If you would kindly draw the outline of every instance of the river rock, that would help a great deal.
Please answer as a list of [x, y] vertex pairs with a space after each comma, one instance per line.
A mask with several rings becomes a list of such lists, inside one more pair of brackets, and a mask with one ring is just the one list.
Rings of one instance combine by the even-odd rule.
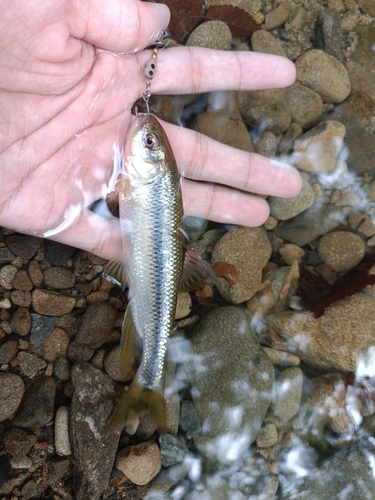
[[104, 302], [91, 304], [81, 318], [80, 324], [78, 330], [75, 340], [80, 343], [85, 344], [94, 349], [98, 348], [108, 339], [112, 332], [116, 322], [117, 312], [116, 308], [109, 304]]
[[345, 220], [346, 216], [345, 211], [329, 204], [314, 204], [310, 209], [287, 221], [279, 225], [276, 230], [276, 236], [287, 242], [289, 242], [299, 246], [303, 246], [309, 243], [319, 236], [327, 233], [335, 229]]
[[266, 14], [264, 24], [262, 28], [268, 31], [271, 31], [285, 24], [289, 17], [292, 11], [291, 3], [284, 1], [279, 4], [276, 8]]
[[192, 300], [190, 294], [187, 292], [179, 292], [178, 294], [175, 315], [175, 320], [177, 320], [185, 317], [189, 315], [191, 311], [192, 307]]
[[29, 291], [15, 290], [11, 292], [11, 299], [13, 303], [15, 305], [28, 308], [30, 306], [31, 302], [31, 294]]
[[358, 38], [358, 42], [352, 55], [351, 59], [364, 66], [367, 70], [371, 70], [375, 65], [375, 56], [373, 48], [375, 44], [375, 26], [367, 25], [363, 24], [359, 24], [355, 30]]
[[340, 15], [335, 9], [324, 9], [318, 13], [315, 34], [315, 44], [316, 48], [321, 50], [340, 61], [341, 61], [341, 24]]
[[45, 361], [39, 358], [35, 355], [25, 351], [20, 351], [17, 357], [22, 373], [30, 378], [34, 378], [38, 372], [47, 367], [47, 363]]
[[23, 307], [19, 307], [13, 314], [10, 323], [13, 332], [17, 333], [22, 336], [28, 335], [30, 331], [32, 322], [30, 313], [28, 309]]
[[47, 361], [53, 363], [57, 358], [66, 356], [67, 350], [70, 340], [66, 332], [62, 329], [57, 327], [53, 329], [51, 333], [47, 336], [40, 347], [40, 353], [43, 358]]
[[285, 98], [285, 91], [277, 88], [272, 90], [246, 91], [241, 91], [237, 92], [237, 101], [238, 109], [245, 123], [253, 127], [259, 128], [263, 131], [270, 130], [276, 134], [284, 133], [289, 127], [291, 123], [291, 114]]
[[24, 392], [24, 384], [21, 378], [18, 375], [6, 373], [4, 374], [0, 374], [0, 399], [1, 403], [0, 408], [0, 422], [5, 420], [10, 417], [15, 413], [19, 406], [21, 402]]
[[12, 288], [12, 282], [14, 277], [18, 271], [17, 268], [12, 265], [6, 265], [1, 268], [0, 273], [0, 286], [1, 286], [7, 290], [13, 289]]
[[116, 458], [116, 467], [120, 470], [134, 483], [139, 485], [143, 485], [147, 484], [157, 475], [161, 468], [161, 460], [159, 448], [155, 442], [151, 441], [148, 441], [134, 446], [130, 446], [125, 448], [119, 452]]
[[161, 464], [165, 467], [169, 467], [174, 465], [177, 463], [182, 462], [185, 456], [188, 452], [187, 448], [183, 441], [176, 436], [169, 434], [164, 434], [159, 437]]
[[0, 265], [7, 264], [11, 263], [15, 257], [15, 256], [8, 248], [4, 247], [2, 248], [0, 248]]
[[195, 441], [202, 453], [210, 458], [224, 463], [234, 460], [255, 440], [269, 406], [274, 376], [272, 363], [260, 348], [257, 336], [250, 326], [252, 317], [249, 311], [233, 307], [223, 307], [209, 313], [199, 322], [192, 333], [192, 341], [194, 354], [191, 361], [193, 399], [204, 435], [197, 437]]
[[296, 62], [297, 80], [305, 86], [313, 90], [318, 93], [324, 102], [329, 103], [338, 103], [344, 101], [349, 94], [351, 89], [350, 81], [348, 73], [346, 69], [338, 60], [321, 50], [316, 49], [306, 52], [298, 58]]
[[8, 341], [1, 345], [0, 350], [0, 366], [3, 364], [9, 363], [16, 355], [18, 350], [18, 342], [16, 341]]
[[12, 422], [15, 426], [31, 428], [46, 425], [53, 417], [53, 413], [56, 387], [52, 377], [42, 377], [33, 382], [28, 389]]
[[31, 291], [33, 289], [33, 285], [26, 270], [21, 270], [16, 273], [16, 274], [13, 279], [12, 283], [12, 287], [17, 290], [27, 291]]
[[50, 316], [62, 316], [69, 313], [76, 305], [76, 300], [75, 298], [60, 294], [56, 292], [47, 290], [39, 289], [35, 289], [32, 293], [32, 305], [36, 313], [43, 315]]
[[309, 129], [317, 123], [322, 114], [323, 106], [321, 97], [314, 91], [297, 82], [285, 89], [286, 100], [291, 113], [292, 122], [299, 124], [302, 129]]
[[276, 396], [276, 401], [272, 402], [269, 412], [285, 424], [297, 413], [300, 406], [302, 391], [303, 374], [301, 369], [296, 367], [286, 369], [280, 373], [275, 382], [275, 387], [274, 392]]
[[365, 67], [361, 65], [354, 61], [346, 61], [346, 67], [349, 74], [352, 89], [362, 91], [369, 95], [373, 99], [375, 99], [375, 79], [371, 73], [367, 71]]
[[35, 313], [31, 313], [31, 319], [32, 323], [31, 327], [30, 340], [31, 345], [36, 346], [41, 345], [60, 320], [58, 317], [52, 317], [40, 315]]
[[68, 359], [63, 357], [62, 357], [55, 359], [54, 366], [54, 373], [56, 377], [60, 380], [65, 380], [63, 381], [69, 380], [70, 376], [70, 364]]
[[[43, 274], [40, 268], [39, 263], [35, 260], [34, 260], [29, 263], [28, 268], [28, 273], [30, 278], [32, 282], [35, 287], [39, 287], [42, 283], [43, 279]], [[47, 239], [46, 242], [48, 241]]]
[[180, 427], [184, 430], [188, 438], [194, 438], [198, 436], [200, 432], [200, 424], [196, 409], [193, 402], [188, 400], [184, 400], [181, 406], [180, 423]]
[[74, 365], [72, 372], [72, 378], [74, 389], [70, 413], [70, 435], [72, 450], [75, 458], [73, 470], [73, 480], [76, 500], [98, 500], [108, 482], [115, 458], [120, 432], [116, 431], [108, 433], [105, 429], [108, 419], [114, 408], [115, 393], [111, 379], [101, 371], [84, 362]]
[[311, 499], [328, 500], [342, 497], [346, 500], [365, 500], [371, 497], [375, 487], [375, 482], [369, 458], [373, 456], [373, 450], [369, 451], [367, 441], [358, 445], [354, 445], [338, 451], [332, 456], [326, 459], [316, 467], [309, 467], [309, 472], [300, 485], [291, 486], [288, 490], [287, 494], [281, 496], [281, 500], [304, 500], [307, 498]]
[[282, 57], [286, 57], [285, 53], [279, 41], [275, 38], [268, 31], [262, 30], [257, 30], [252, 34], [251, 39], [251, 43], [253, 51], [257, 52], [277, 55]]
[[298, 196], [294, 198], [289, 198], [269, 197], [268, 200], [270, 207], [271, 215], [279, 220], [287, 220], [292, 218], [308, 209], [314, 203], [315, 193], [311, 186], [307, 181], [303, 181], [302, 188]]
[[45, 254], [48, 262], [54, 266], [62, 266], [68, 259], [72, 257], [76, 250], [76, 249], [70, 246], [51, 240], [46, 239], [45, 242]]
[[52, 288], [59, 289], [65, 289], [73, 287], [76, 281], [76, 279], [73, 273], [67, 269], [60, 267], [50, 267], [45, 270], [43, 274], [43, 280], [46, 285]]
[[29, 259], [35, 255], [40, 246], [41, 239], [31, 236], [14, 233], [14, 234], [7, 236], [5, 239], [7, 247], [17, 256], [21, 257], [24, 259]]
[[[223, 274], [228, 274], [229, 282], [223, 278], [217, 278], [216, 283], [221, 295], [226, 299], [234, 303], [241, 303], [251, 298], [256, 292], [261, 284], [262, 276], [262, 270], [271, 255], [271, 246], [263, 228], [251, 228], [239, 227], [235, 229], [227, 232], [217, 243], [212, 254], [212, 265], [223, 263]], [[230, 267], [226, 266], [228, 263]]]
[[258, 447], [268, 447], [272, 446], [277, 443], [278, 439], [278, 433], [275, 424], [271, 423], [267, 423], [264, 427], [261, 428], [257, 437], [256, 442]]
[[65, 406], [61, 406], [56, 412], [55, 423], [55, 448], [57, 454], [63, 456], [67, 456], [71, 454], [71, 449], [69, 437], [69, 408]]
[[296, 163], [299, 169], [309, 172], [330, 172], [334, 170], [336, 166], [339, 153], [343, 147], [345, 134], [346, 130], [344, 125], [338, 121], [328, 120], [321, 123], [303, 135], [296, 139], [294, 146], [294, 154]]
[[213, 21], [209, 21], [199, 25], [191, 34], [186, 42], [186, 46], [191, 46], [204, 47], [217, 50], [231, 50], [232, 36], [229, 28], [224, 22], [215, 20]]
[[5, 449], [9, 453], [14, 457], [19, 459], [27, 455], [30, 451], [33, 445], [37, 440], [36, 436], [30, 433], [24, 429], [18, 428], [12, 428], [7, 430], [4, 436], [3, 441]]
[[364, 256], [365, 252], [365, 244], [361, 237], [348, 231], [334, 231], [322, 237], [318, 244], [318, 251], [327, 266], [334, 271], [341, 272], [347, 272], [358, 264]]
[[336, 302], [328, 307], [321, 318], [315, 318], [313, 313], [307, 311], [298, 313], [289, 311], [278, 314], [268, 315], [269, 326], [277, 332], [288, 343], [288, 350], [307, 363], [326, 370], [355, 371], [358, 358], [371, 346], [375, 344], [375, 298], [367, 295], [361, 291], [356, 294]]

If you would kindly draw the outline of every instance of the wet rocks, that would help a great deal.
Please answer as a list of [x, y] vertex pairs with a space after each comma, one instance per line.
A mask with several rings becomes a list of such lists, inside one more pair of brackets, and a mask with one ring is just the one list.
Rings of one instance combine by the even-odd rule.
[[321, 97], [314, 91], [296, 82], [285, 90], [285, 95], [287, 103], [291, 113], [292, 122], [298, 124], [303, 129], [309, 129], [317, 123], [322, 114], [323, 106]]
[[257, 446], [262, 447], [260, 448], [273, 446], [278, 440], [278, 433], [275, 424], [271, 423], [267, 423], [264, 427], [261, 428], [258, 435], [256, 440]]
[[67, 456], [71, 454], [71, 450], [69, 436], [69, 407], [62, 406], [56, 411], [55, 424], [55, 447], [57, 455]]
[[280, 3], [277, 7], [265, 15], [264, 30], [270, 31], [281, 26], [285, 24], [289, 17], [292, 11], [291, 3], [285, 1]]
[[59, 267], [50, 267], [45, 270], [43, 274], [43, 280], [46, 285], [52, 288], [59, 289], [65, 289], [73, 287], [76, 281], [76, 279], [72, 272], [67, 269]]
[[220, 50], [230, 50], [231, 48], [232, 36], [229, 28], [224, 22], [215, 20], [206, 22], [196, 27], [189, 37], [186, 43], [187, 46], [192, 46], [203, 47]]
[[184, 400], [181, 406], [180, 422], [179, 420], [180, 427], [185, 431], [187, 438], [193, 438], [198, 436], [200, 432], [200, 424], [198, 416], [193, 402], [188, 400]]
[[346, 129], [339, 121], [328, 120], [315, 127], [308, 132], [296, 139], [294, 146], [294, 151], [296, 163], [301, 170], [309, 172], [329, 172], [333, 171], [336, 165], [339, 153], [342, 148]]
[[316, 33], [315, 31], [316, 41], [316, 48], [322, 50], [327, 54], [331, 55], [339, 61], [341, 61], [341, 25], [339, 13], [333, 9], [326, 9], [319, 12], [317, 18]]
[[47, 336], [40, 347], [40, 352], [42, 357], [47, 361], [53, 363], [57, 358], [61, 357], [66, 356], [68, 346], [70, 341], [68, 336], [66, 332], [62, 329], [57, 327], [53, 329], [51, 333]]
[[30, 331], [32, 322], [30, 313], [28, 309], [23, 307], [19, 307], [13, 314], [10, 323], [13, 332], [17, 333], [22, 336], [28, 335]]
[[37, 440], [36, 436], [30, 433], [24, 429], [18, 428], [10, 428], [5, 434], [3, 440], [4, 446], [7, 452], [11, 454], [15, 459], [20, 459], [26, 456], [30, 451], [33, 445]]
[[237, 92], [237, 106], [244, 122], [253, 127], [257, 128], [261, 128], [262, 131], [269, 130], [277, 134], [285, 132], [289, 127], [291, 123], [291, 114], [288, 106], [285, 100], [284, 90], [275, 89], [273, 90], [246, 91]]
[[12, 281], [12, 288], [23, 291], [30, 291], [33, 289], [33, 285], [26, 270], [19, 270], [15, 275]]
[[[267, 262], [271, 254], [271, 246], [264, 230], [260, 228], [251, 228], [239, 227], [226, 233], [217, 243], [212, 254], [212, 262], [219, 275], [221, 270], [217, 266], [222, 263], [223, 270], [222, 274], [228, 273], [228, 281], [223, 278], [217, 278], [216, 283], [221, 295], [232, 303], [241, 303], [251, 298], [258, 289], [261, 283], [262, 269]], [[229, 263], [229, 267], [224, 265]]]
[[270, 412], [284, 424], [288, 422], [297, 412], [300, 406], [302, 391], [303, 374], [301, 369], [296, 367], [288, 368], [280, 373], [275, 382], [275, 387], [276, 401], [273, 402], [270, 407]]
[[115, 395], [111, 379], [101, 371], [84, 362], [75, 365], [72, 370], [72, 378], [74, 390], [71, 408], [70, 431], [72, 451], [75, 457], [75, 465], [73, 472], [75, 495], [76, 500], [84, 500], [88, 498], [98, 500], [108, 481], [115, 457], [119, 435], [117, 431], [109, 433], [105, 432], [105, 427], [109, 417], [114, 408], [114, 401]]
[[17, 272], [17, 268], [12, 265], [6, 265], [0, 269], [0, 286], [1, 286], [9, 291], [12, 287], [12, 283], [13, 279]]
[[61, 357], [56, 359], [54, 363], [54, 373], [59, 380], [69, 380], [70, 376], [70, 365], [69, 360], [63, 357]]
[[57, 324], [59, 322], [59, 318], [55, 317], [51, 317], [40, 315], [35, 313], [31, 313], [31, 320], [32, 322], [30, 336], [30, 343], [34, 346], [38, 346], [42, 344], [47, 337]]
[[25, 351], [20, 351], [17, 357], [18, 363], [19, 361], [20, 368], [23, 374], [31, 378], [34, 378], [38, 372], [47, 367], [47, 363], [45, 361], [39, 358], [35, 355]]
[[14, 254], [25, 259], [29, 259], [33, 257], [39, 248], [41, 240], [32, 236], [18, 234], [14, 232], [14, 234], [7, 236], [5, 240], [8, 248]]
[[182, 461], [184, 457], [188, 452], [186, 445], [176, 436], [168, 434], [160, 435], [159, 441], [160, 445], [160, 450], [161, 464], [165, 467], [169, 467], [178, 463]]
[[18, 375], [6, 373], [4, 374], [0, 374], [0, 399], [1, 403], [0, 408], [0, 422], [10, 417], [15, 413], [19, 406], [24, 393], [24, 384], [21, 378]]
[[334, 231], [322, 237], [318, 244], [318, 251], [327, 266], [334, 271], [341, 272], [347, 272], [358, 264], [364, 256], [365, 252], [365, 242], [357, 235], [347, 231]]
[[90, 305], [81, 318], [77, 334], [75, 340], [79, 343], [84, 344], [94, 349], [100, 347], [108, 338], [112, 332], [115, 325], [117, 314], [116, 308], [105, 302], [101, 302]]
[[55, 392], [56, 389], [54, 380], [50, 377], [42, 377], [31, 384], [27, 391], [15, 416], [12, 422], [15, 426], [31, 428], [45, 425], [52, 419], [54, 406]]
[[314, 318], [313, 314], [309, 312], [296, 313], [289, 311], [283, 313], [270, 315], [268, 318], [270, 327], [274, 329], [282, 338], [286, 340], [290, 351], [309, 364], [328, 370], [355, 371], [358, 358], [363, 353], [375, 342], [373, 333], [375, 329], [375, 299], [361, 292], [334, 303], [325, 310], [324, 315], [320, 318]]
[[266, 355], [261, 351], [256, 335], [250, 327], [251, 315], [248, 311], [233, 307], [224, 307], [210, 313], [203, 318], [194, 329], [192, 340], [194, 354], [191, 361], [193, 400], [204, 434], [195, 439], [201, 451], [212, 459], [226, 462], [236, 459], [255, 439], [259, 431], [270, 402], [274, 373], [272, 364]]
[[279, 220], [286, 220], [294, 217], [300, 213], [308, 209], [314, 202], [315, 194], [311, 186], [307, 181], [303, 181], [301, 193], [297, 197], [288, 199], [275, 197], [269, 197], [268, 200], [272, 216]]
[[253, 33], [251, 37], [251, 43], [253, 51], [257, 52], [264, 53], [272, 54], [280, 56], [285, 57], [285, 53], [281, 46], [279, 41], [268, 32], [264, 30], [258, 30]]
[[116, 459], [116, 467], [120, 470], [134, 483], [140, 485], [144, 485], [148, 483], [157, 475], [161, 468], [161, 460], [159, 448], [155, 442], [151, 441], [147, 441], [138, 445], [127, 447], [120, 451]]
[[75, 298], [60, 294], [56, 292], [47, 290], [39, 289], [35, 289], [32, 293], [32, 305], [36, 313], [43, 315], [50, 316], [62, 316], [70, 312], [74, 308], [76, 304], [76, 300]]
[[338, 103], [343, 101], [349, 95], [351, 88], [349, 76], [345, 67], [336, 59], [321, 50], [310, 50], [299, 57], [296, 62], [297, 80], [305, 86], [313, 90], [318, 93], [324, 102], [331, 103]]
[[72, 257], [76, 249], [70, 246], [51, 240], [45, 240], [45, 254], [48, 262], [54, 266], [60, 266], [64, 264], [68, 259]]
[[16, 341], [9, 341], [0, 346], [0, 365], [8, 363], [16, 356], [18, 349], [18, 342]]

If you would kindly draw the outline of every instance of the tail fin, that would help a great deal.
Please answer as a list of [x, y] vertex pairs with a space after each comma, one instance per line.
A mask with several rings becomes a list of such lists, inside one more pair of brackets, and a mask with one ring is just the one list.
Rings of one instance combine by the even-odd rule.
[[166, 411], [164, 398], [162, 392], [157, 388], [153, 388], [152, 390], [143, 388], [136, 379], [134, 379], [127, 393], [124, 395], [107, 424], [107, 431], [111, 432], [117, 428], [117, 427], [125, 425], [128, 421], [133, 420], [138, 415], [143, 412], [148, 412], [152, 417], [161, 433], [165, 433], [167, 428], [166, 419]]

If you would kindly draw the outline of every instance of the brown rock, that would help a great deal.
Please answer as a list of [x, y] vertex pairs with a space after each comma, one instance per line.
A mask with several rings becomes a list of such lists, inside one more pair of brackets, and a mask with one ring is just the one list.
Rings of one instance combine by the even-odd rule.
[[7, 290], [11, 289], [13, 285], [12, 284], [13, 279], [17, 272], [17, 268], [11, 265], [6, 265], [0, 269], [0, 286], [1, 286]]
[[27, 308], [19, 307], [14, 313], [11, 319], [10, 324], [12, 331], [22, 336], [28, 335], [30, 331], [31, 327], [31, 316]]
[[75, 340], [80, 343], [88, 345], [90, 347], [95, 349], [101, 346], [108, 339], [111, 334], [116, 322], [117, 312], [115, 308], [106, 302], [92, 304], [88, 307], [81, 319], [81, 321]]
[[30, 291], [33, 289], [33, 285], [29, 277], [28, 273], [24, 270], [19, 270], [21, 271], [18, 271], [13, 279], [12, 284], [13, 288], [23, 291]]
[[265, 15], [265, 21], [264, 26], [262, 26], [265, 30], [270, 31], [281, 26], [285, 24], [289, 17], [292, 11], [291, 3], [287, 2], [282, 2], [276, 8]]
[[44, 341], [40, 347], [40, 353], [43, 358], [44, 359], [52, 364], [58, 357], [66, 357], [68, 347], [70, 340], [67, 334], [63, 329], [56, 327], [47, 337]]
[[310, 50], [298, 58], [296, 62], [297, 76], [297, 80], [305, 86], [313, 90], [318, 93], [324, 102], [331, 103], [338, 103], [344, 101], [349, 94], [351, 89], [350, 81], [348, 73], [345, 67], [336, 59], [321, 50]]
[[24, 351], [20, 351], [17, 357], [22, 373], [31, 378], [35, 377], [42, 369], [46, 368], [47, 364], [44, 360], [41, 359], [37, 356], [31, 353]]
[[15, 413], [18, 408], [23, 396], [24, 392], [24, 384], [21, 378], [18, 375], [6, 373], [4, 374], [0, 374], [0, 399], [1, 403], [0, 408], [0, 422], [7, 419]]
[[321, 97], [314, 91], [296, 82], [291, 86], [285, 89], [285, 95], [291, 114], [292, 122], [299, 124], [302, 129], [309, 129], [317, 123], [322, 114], [323, 106]]
[[16, 255], [25, 259], [29, 259], [36, 253], [40, 246], [41, 239], [32, 236], [15, 233], [6, 237], [6, 243], [9, 249]]
[[271, 246], [264, 230], [260, 228], [251, 228], [239, 227], [226, 233], [217, 243], [212, 254], [212, 264], [220, 263], [224, 264], [223, 272], [217, 269], [218, 274], [227, 274], [228, 281], [223, 278], [218, 278], [216, 284], [222, 296], [231, 302], [236, 303], [240, 303], [250, 299], [256, 292], [261, 285], [262, 275], [262, 270], [271, 255]]
[[28, 291], [18, 290], [16, 290], [11, 293], [11, 299], [14, 304], [19, 306], [28, 308], [30, 306], [31, 302], [31, 293]]
[[358, 264], [364, 256], [365, 252], [365, 245], [362, 239], [356, 234], [346, 231], [334, 231], [323, 236], [320, 240], [317, 248], [326, 265], [334, 271], [341, 272], [347, 272]]
[[287, 341], [293, 353], [309, 364], [328, 370], [355, 371], [358, 358], [363, 355], [369, 347], [375, 345], [375, 298], [360, 292], [350, 297], [334, 303], [326, 309], [324, 315], [320, 318], [315, 318], [313, 314], [309, 312], [296, 313], [291, 311], [268, 316], [270, 328], [274, 330]]
[[50, 316], [62, 316], [70, 312], [74, 307], [76, 303], [76, 299], [57, 293], [57, 292], [39, 289], [35, 289], [32, 294], [32, 305], [35, 311], [40, 314]]
[[350, 78], [352, 89], [355, 90], [362, 91], [369, 95], [373, 99], [375, 99], [375, 77], [363, 66], [354, 61], [349, 61], [345, 64]]
[[215, 20], [206, 22], [198, 26], [191, 34], [186, 42], [186, 46], [193, 46], [204, 47], [219, 50], [231, 50], [232, 35], [229, 28], [224, 22]]
[[31, 448], [37, 439], [35, 435], [31, 434], [24, 429], [18, 428], [11, 428], [5, 433], [4, 438], [4, 446], [7, 452], [11, 454], [14, 458], [21, 458], [28, 454]]
[[296, 163], [299, 169], [309, 172], [332, 172], [336, 167], [338, 155], [343, 145], [343, 140], [346, 130], [344, 125], [339, 122], [330, 120], [321, 123], [303, 135], [296, 139], [294, 146], [294, 150]]
[[257, 30], [252, 34], [251, 39], [251, 43], [253, 51], [257, 52], [277, 55], [282, 57], [286, 57], [285, 53], [281, 46], [280, 42], [275, 38], [269, 32], [262, 30]]
[[143, 485], [147, 484], [157, 475], [161, 468], [161, 460], [159, 448], [155, 442], [151, 441], [148, 441], [135, 446], [126, 447], [118, 453], [116, 460], [116, 467], [120, 470], [134, 483], [138, 485]]
[[31, 280], [35, 287], [39, 287], [42, 283], [43, 279], [43, 274], [37, 261], [34, 260], [29, 263], [28, 268], [28, 272]]
[[108, 354], [104, 357], [104, 368], [106, 372], [111, 378], [113, 380], [121, 382], [125, 382], [133, 379], [136, 370], [132, 369], [124, 376], [120, 374], [120, 356], [121, 346], [118, 345], [110, 350]]
[[0, 365], [8, 363], [16, 356], [18, 349], [18, 342], [16, 341], [9, 341], [0, 346]]
[[67, 269], [60, 267], [50, 267], [45, 270], [43, 274], [43, 280], [46, 285], [52, 288], [61, 289], [65, 289], [73, 287], [75, 283], [76, 279], [72, 272]]

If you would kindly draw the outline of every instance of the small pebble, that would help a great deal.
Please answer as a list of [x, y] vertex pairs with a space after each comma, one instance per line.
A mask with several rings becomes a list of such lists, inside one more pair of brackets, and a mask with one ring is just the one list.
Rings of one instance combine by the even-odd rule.
[[24, 351], [20, 351], [17, 357], [22, 373], [31, 378], [36, 377], [37, 373], [46, 367], [47, 363], [43, 360], [39, 358], [35, 355]]
[[18, 375], [6, 373], [7, 374], [0, 374], [0, 399], [1, 403], [0, 408], [0, 422], [5, 420], [11, 416], [15, 413], [19, 406], [24, 393], [24, 384], [22, 380]]
[[30, 306], [31, 302], [31, 295], [30, 291], [18, 290], [14, 290], [11, 294], [11, 299], [14, 304], [19, 306], [28, 308]]
[[65, 380], [63, 381], [69, 380], [70, 376], [70, 364], [68, 359], [64, 357], [60, 357], [55, 360], [54, 365], [54, 372], [56, 376], [59, 380]]
[[193, 402], [188, 400], [184, 400], [181, 406], [180, 423], [180, 427], [184, 430], [188, 438], [192, 438], [197, 437], [200, 433], [201, 428], [198, 416]]
[[16, 356], [18, 348], [18, 342], [16, 341], [9, 341], [0, 346], [0, 365], [3, 364], [8, 363]]
[[32, 305], [35, 312], [42, 315], [53, 316], [62, 316], [70, 312], [74, 307], [76, 303], [76, 299], [72, 297], [66, 296], [53, 291], [39, 289], [35, 289], [32, 294]]
[[177, 320], [185, 317], [189, 314], [190, 314], [192, 306], [192, 300], [190, 294], [187, 292], [181, 292], [179, 293], [178, 293], [176, 310], [175, 315], [175, 319]]
[[30, 313], [28, 309], [23, 307], [19, 307], [13, 314], [10, 323], [11, 328], [13, 332], [17, 333], [22, 336], [28, 335], [30, 331], [32, 322]]
[[30, 458], [26, 456], [19, 458], [12, 458], [10, 462], [12, 468], [17, 469], [28, 469], [32, 466], [32, 462]]
[[286, 264], [291, 265], [292, 265], [295, 260], [299, 263], [301, 262], [305, 254], [304, 250], [300, 247], [294, 244], [288, 243], [282, 246], [279, 250], [279, 252], [283, 259]]
[[12, 287], [17, 290], [25, 291], [29, 291], [29, 292], [33, 289], [33, 285], [26, 270], [19, 270], [14, 277], [12, 283]]
[[10, 290], [12, 287], [12, 283], [13, 279], [17, 272], [17, 268], [11, 265], [6, 265], [0, 269], [0, 285], [7, 290]]
[[257, 437], [256, 442], [258, 446], [258, 447], [265, 448], [270, 447], [277, 443], [278, 439], [278, 434], [277, 429], [274, 423], [268, 423], [263, 427], [261, 429]]
[[334, 231], [323, 236], [319, 241], [317, 248], [326, 265], [334, 271], [341, 272], [347, 272], [358, 264], [364, 256], [365, 252], [365, 244], [359, 235], [346, 231]]
[[7, 309], [11, 308], [11, 304], [12, 305], [9, 299], [4, 299], [0, 301], [0, 309]]
[[71, 450], [69, 436], [69, 408], [65, 406], [61, 406], [56, 412], [55, 423], [55, 449], [57, 454], [62, 456], [66, 456], [71, 455]]
[[138, 485], [143, 485], [147, 484], [157, 475], [161, 468], [161, 460], [159, 448], [155, 442], [151, 441], [147, 441], [138, 445], [127, 447], [119, 452], [116, 458], [116, 467], [124, 473], [129, 479], [129, 480]]
[[188, 452], [188, 450], [184, 443], [176, 436], [168, 434], [162, 434], [159, 439], [161, 458], [161, 462], [164, 467], [169, 467], [178, 463], [182, 461]]

